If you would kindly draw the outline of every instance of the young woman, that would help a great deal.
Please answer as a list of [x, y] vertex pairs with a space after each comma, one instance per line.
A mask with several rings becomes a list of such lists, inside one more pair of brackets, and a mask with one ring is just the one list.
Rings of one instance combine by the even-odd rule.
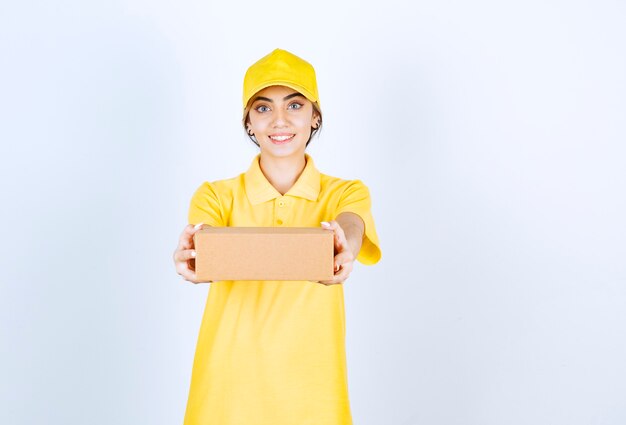
[[281, 226], [304, 227], [322, 226], [333, 230], [335, 237], [335, 274], [332, 280], [319, 282], [305, 281], [220, 281], [211, 284], [198, 338], [184, 423], [188, 425], [344, 425], [352, 423], [348, 397], [345, 346], [345, 321], [342, 283], [350, 276], [355, 259], [364, 264], [374, 264], [381, 258], [381, 254], [370, 206], [369, 190], [360, 180], [345, 180], [320, 173], [305, 150], [313, 135], [320, 129], [322, 118], [314, 69], [309, 63], [284, 50], [276, 49], [249, 68], [244, 79], [243, 124], [249, 136], [260, 148], [247, 171], [233, 178], [203, 183], [192, 197], [189, 213], [189, 225], [183, 230], [174, 256], [177, 272], [187, 281], [198, 283], [193, 266], [194, 251], [193, 235], [202, 226]]

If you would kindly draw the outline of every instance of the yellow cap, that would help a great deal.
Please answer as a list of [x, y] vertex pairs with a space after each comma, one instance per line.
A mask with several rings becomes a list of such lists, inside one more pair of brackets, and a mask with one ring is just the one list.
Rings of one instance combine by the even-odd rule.
[[315, 72], [313, 66], [309, 63], [288, 51], [277, 48], [269, 54], [265, 56], [249, 67], [244, 77], [243, 96], [243, 105], [244, 111], [250, 99], [259, 91], [267, 87], [275, 85], [281, 85], [289, 87], [299, 92], [312, 102], [319, 108], [319, 98]]

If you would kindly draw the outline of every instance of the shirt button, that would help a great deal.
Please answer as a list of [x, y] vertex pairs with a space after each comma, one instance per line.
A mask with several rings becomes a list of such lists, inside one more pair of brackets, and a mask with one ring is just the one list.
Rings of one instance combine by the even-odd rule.
[[280, 219], [279, 219], [275, 222], [279, 225], [282, 225], [283, 223], [284, 222]]
[[278, 202], [278, 204], [280, 207], [284, 207], [285, 206], [285, 202], [281, 200], [281, 201]]

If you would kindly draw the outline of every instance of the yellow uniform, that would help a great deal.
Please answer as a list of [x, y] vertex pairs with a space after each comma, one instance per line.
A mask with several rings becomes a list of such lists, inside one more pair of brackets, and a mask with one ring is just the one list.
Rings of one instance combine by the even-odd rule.
[[[348, 396], [345, 348], [345, 325], [343, 285], [325, 285], [308, 281], [220, 281], [211, 283], [197, 343], [184, 425], [346, 425], [352, 423]], [[213, 226], [260, 226], [319, 227], [321, 221], [334, 220], [340, 213], [349, 211], [358, 214], [365, 222], [365, 236], [357, 260], [364, 264], [374, 264], [381, 258], [381, 254], [370, 206], [370, 198], [368, 188], [360, 180], [345, 180], [322, 174], [316, 169], [311, 157], [305, 153], [306, 166], [296, 183], [285, 195], [281, 195], [264, 176], [259, 165], [260, 154], [255, 157], [247, 171], [234, 178], [203, 183], [192, 197], [188, 218], [191, 224], [202, 223]]]

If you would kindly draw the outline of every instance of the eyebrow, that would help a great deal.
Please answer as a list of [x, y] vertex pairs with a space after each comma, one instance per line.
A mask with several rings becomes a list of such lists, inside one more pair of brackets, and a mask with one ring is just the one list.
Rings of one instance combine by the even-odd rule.
[[[294, 93], [293, 93], [284, 97], [283, 100], [284, 101], [291, 99], [291, 98], [299, 96], [304, 97], [301, 93], [296, 92]], [[274, 102], [270, 99], [266, 97], [258, 96], [252, 101], [255, 102], [259, 100], [267, 101], [268, 102], [272, 103]]]

